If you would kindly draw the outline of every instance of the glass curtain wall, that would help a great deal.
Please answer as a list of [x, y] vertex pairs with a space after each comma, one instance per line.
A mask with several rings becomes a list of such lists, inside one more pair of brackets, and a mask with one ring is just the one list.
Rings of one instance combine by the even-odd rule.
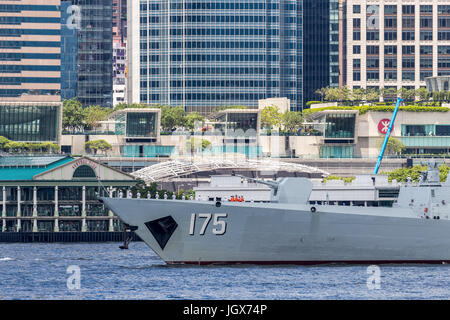
[[16, 106], [0, 105], [0, 135], [15, 141], [49, 141], [56, 142], [58, 139], [59, 115], [59, 106]]

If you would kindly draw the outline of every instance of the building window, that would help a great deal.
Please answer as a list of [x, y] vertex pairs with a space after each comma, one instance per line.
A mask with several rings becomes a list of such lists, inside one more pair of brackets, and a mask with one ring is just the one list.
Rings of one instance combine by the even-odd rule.
[[367, 71], [367, 81], [378, 81], [379, 79], [379, 71]]
[[384, 80], [387, 81], [396, 81], [397, 79], [397, 72], [395, 71], [385, 71], [384, 76]]
[[405, 81], [415, 81], [415, 72], [413, 71], [403, 71], [402, 76], [402, 80]]
[[94, 170], [89, 166], [85, 165], [81, 165], [75, 170], [73, 174], [73, 178], [96, 178], [96, 174]]

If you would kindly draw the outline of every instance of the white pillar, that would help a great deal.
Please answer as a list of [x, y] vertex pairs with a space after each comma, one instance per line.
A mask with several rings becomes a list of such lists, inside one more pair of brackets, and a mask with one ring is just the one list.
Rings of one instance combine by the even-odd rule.
[[19, 185], [17, 188], [17, 217], [19, 218], [21, 215], [21, 189]]
[[19, 217], [17, 220], [17, 230], [15, 231], [19, 232], [21, 228], [21, 220]]
[[59, 216], [58, 209], [58, 186], [55, 186], [55, 196], [54, 194], [55, 201], [54, 216], [57, 217]]
[[86, 217], [86, 188], [84, 185], [82, 188], [82, 215], [80, 216], [85, 217]]
[[33, 217], [37, 217], [37, 187], [35, 187], [37, 186], [33, 187]]
[[81, 213], [82, 219], [82, 232], [86, 232], [87, 231], [86, 220], [86, 188], [84, 185], [82, 188], [82, 215]]
[[3, 200], [2, 203], [3, 201], [2, 216], [5, 217], [6, 217], [6, 188], [4, 185], [2, 189]]
[[2, 228], [2, 232], [5, 232], [6, 230], [6, 219], [2, 219], [3, 221]]
[[33, 232], [37, 232], [38, 230], [37, 221], [37, 217], [34, 217], [33, 220]]
[[109, 232], [113, 232], [114, 231], [113, 218], [109, 218]]
[[59, 232], [59, 224], [58, 219], [57, 217], [54, 221], [54, 232]]

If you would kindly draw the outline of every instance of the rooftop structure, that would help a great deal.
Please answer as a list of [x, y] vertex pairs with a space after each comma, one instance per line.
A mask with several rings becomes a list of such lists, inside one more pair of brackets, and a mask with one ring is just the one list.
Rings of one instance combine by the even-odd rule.
[[250, 136], [254, 137], [259, 135], [261, 118], [261, 111], [257, 109], [227, 109], [225, 110], [221, 110], [216, 112], [211, 118], [214, 119], [214, 129], [219, 130], [226, 136], [234, 136], [240, 132], [243, 132], [239, 135], [244, 136]]
[[450, 75], [446, 75], [448, 76], [429, 77], [425, 79], [426, 81], [427, 89], [429, 92], [442, 91], [449, 91], [450, 89]]
[[59, 143], [61, 135], [62, 117], [62, 102], [37, 102], [33, 103], [29, 102], [0, 102], [0, 135], [6, 138], [14, 141], [33, 142], [52, 142]]
[[269, 171], [275, 173], [279, 171], [283, 171], [313, 174], [324, 176], [329, 175], [326, 171], [300, 164], [289, 163], [267, 159], [262, 160], [242, 159], [238, 161], [210, 158], [209, 160], [205, 160], [194, 162], [183, 160], [173, 160], [160, 163], [144, 168], [132, 173], [132, 175], [143, 180], [148, 184], [152, 182], [161, 181], [169, 181], [176, 178], [186, 176], [194, 173], [222, 169], [231, 169], [257, 171]]

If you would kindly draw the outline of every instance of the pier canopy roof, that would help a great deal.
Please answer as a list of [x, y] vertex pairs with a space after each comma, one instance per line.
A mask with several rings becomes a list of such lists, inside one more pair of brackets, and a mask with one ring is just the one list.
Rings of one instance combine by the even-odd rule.
[[74, 158], [67, 156], [55, 155], [57, 156], [0, 156], [0, 181], [19, 180], [32, 180], [34, 176], [42, 173], [59, 166], [72, 161]]
[[161, 181], [169, 181], [173, 179], [201, 172], [212, 171], [222, 169], [235, 169], [253, 171], [277, 172], [281, 171], [286, 172], [295, 172], [322, 175], [326, 176], [330, 174], [323, 170], [313, 167], [301, 164], [284, 162], [271, 159], [241, 159], [237, 160], [217, 159], [203, 159], [199, 161], [177, 160], [173, 160], [160, 163], [135, 171], [132, 175], [148, 184], [152, 182]]
[[82, 185], [88, 182], [92, 184], [98, 184], [99, 179], [103, 183], [109, 184], [119, 183], [131, 186], [136, 183], [136, 179], [132, 176], [128, 174], [100, 163], [92, 159], [86, 157], [76, 158], [70, 156], [60, 155], [38, 156], [28, 156], [6, 155], [0, 157], [0, 183], [4, 185], [13, 184], [30, 184], [34, 185], [39, 182], [51, 182], [57, 184], [67, 184], [69, 182]]

